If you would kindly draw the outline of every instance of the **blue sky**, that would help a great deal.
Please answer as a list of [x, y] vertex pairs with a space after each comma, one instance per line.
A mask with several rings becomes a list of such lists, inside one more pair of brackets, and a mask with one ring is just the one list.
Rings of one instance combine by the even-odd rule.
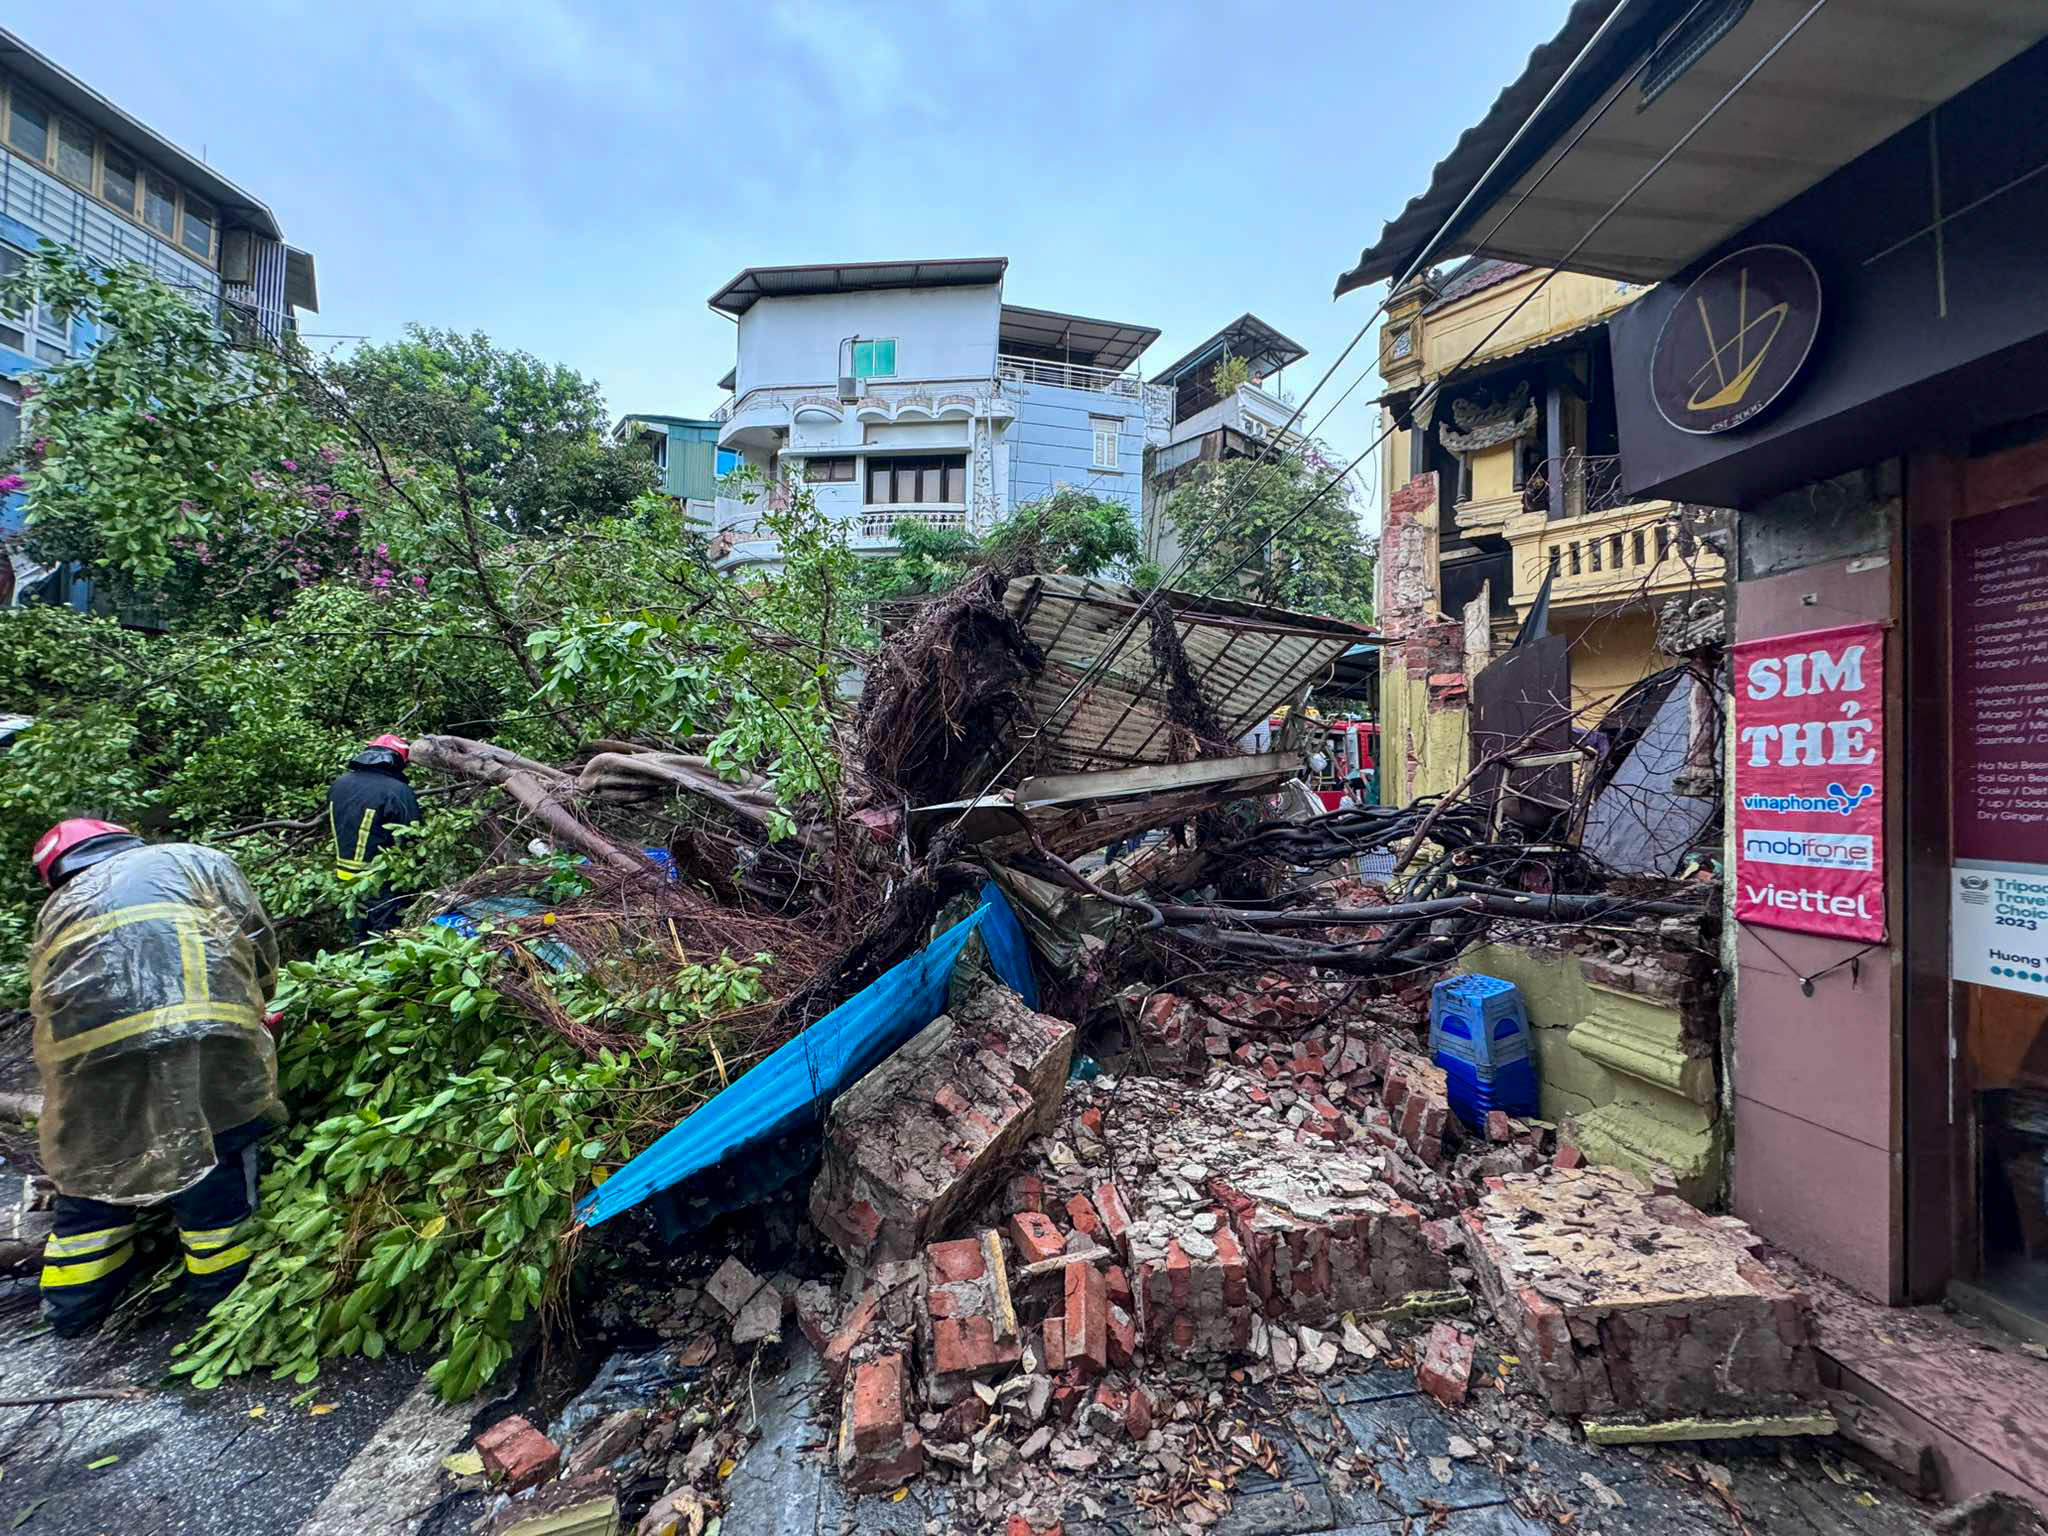
[[[1562, 20], [1566, 0], [1463, 0], [1459, 5], [1142, 3], [1136, 7], [945, 0], [859, 5], [839, 0], [761, 0], [719, 7], [634, 0], [352, 0], [347, 6], [277, 0], [103, 0], [36, 9], [7, 23], [58, 62], [262, 198], [317, 261], [323, 308], [307, 330], [391, 338], [409, 321], [476, 330], [595, 376], [615, 410], [707, 412], [732, 354], [731, 326], [703, 301], [740, 267], [828, 260], [1008, 255], [1010, 301], [1159, 326], [1146, 366], [1160, 367], [1242, 311], [1252, 310], [1310, 349], [1284, 383], [1303, 393], [1370, 314], [1377, 292], [1331, 301], [1332, 282]], [[1372, 440], [1371, 383], [1357, 389], [1323, 434], [1348, 453]], [[1314, 410], [1371, 364], [1363, 344]]]

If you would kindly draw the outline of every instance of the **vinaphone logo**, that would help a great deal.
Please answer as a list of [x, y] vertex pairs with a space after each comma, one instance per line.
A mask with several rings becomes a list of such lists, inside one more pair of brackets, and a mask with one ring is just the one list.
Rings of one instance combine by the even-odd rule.
[[1667, 423], [1690, 434], [1716, 433], [1744, 424], [1773, 402], [1788, 387], [1812, 347], [1820, 310], [1820, 288], [1814, 269], [1802, 254], [1783, 245], [1762, 245], [1735, 252], [1713, 264], [1691, 284], [1666, 322], [1652, 357], [1652, 394]]

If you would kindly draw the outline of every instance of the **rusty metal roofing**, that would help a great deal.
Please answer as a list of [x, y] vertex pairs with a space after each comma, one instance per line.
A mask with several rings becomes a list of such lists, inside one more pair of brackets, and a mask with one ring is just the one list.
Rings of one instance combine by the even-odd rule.
[[[1149, 617], [1117, 647], [1107, 666], [1064, 708], [1061, 702], [1122, 635], [1145, 595], [1126, 585], [1070, 576], [1042, 575], [1013, 579], [1005, 593], [1005, 605], [1046, 659], [1034, 683], [1032, 705], [1040, 725], [1036, 769], [1043, 772], [1084, 772], [1172, 760], [1168, 730], [1171, 684], [1153, 658]], [[1351, 622], [1256, 604], [1168, 591], [1162, 594], [1203, 703], [1233, 743], [1324, 675], [1352, 646], [1377, 637], [1372, 630]]]

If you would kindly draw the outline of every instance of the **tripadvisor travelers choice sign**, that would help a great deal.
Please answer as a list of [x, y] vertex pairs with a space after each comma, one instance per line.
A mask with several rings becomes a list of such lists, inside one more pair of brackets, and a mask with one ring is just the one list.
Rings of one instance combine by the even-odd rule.
[[1954, 766], [1951, 967], [1955, 980], [2048, 996], [2048, 502], [2038, 502], [1954, 522], [1952, 673]]
[[1847, 939], [1874, 941], [1886, 938], [1883, 769], [1884, 626], [1873, 623], [1744, 642], [1733, 647], [1735, 685], [1734, 890], [1737, 921]]
[[1821, 291], [1817, 273], [1804, 255], [1788, 246], [1768, 244], [1748, 247], [1720, 258], [1693, 281], [1666, 319], [1651, 354], [1650, 387], [1658, 411], [1670, 426], [1690, 434], [1715, 434], [1741, 426], [1771, 405], [1790, 385], [1812, 349], [1821, 313]]

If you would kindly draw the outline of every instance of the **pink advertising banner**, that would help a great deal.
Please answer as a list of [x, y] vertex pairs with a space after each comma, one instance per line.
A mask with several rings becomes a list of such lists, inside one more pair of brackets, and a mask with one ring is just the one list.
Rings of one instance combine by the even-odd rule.
[[1743, 642], [1733, 648], [1735, 701], [1734, 872], [1735, 917], [1739, 922], [1872, 942], [1886, 938], [1884, 827], [1884, 625], [1865, 624]]

